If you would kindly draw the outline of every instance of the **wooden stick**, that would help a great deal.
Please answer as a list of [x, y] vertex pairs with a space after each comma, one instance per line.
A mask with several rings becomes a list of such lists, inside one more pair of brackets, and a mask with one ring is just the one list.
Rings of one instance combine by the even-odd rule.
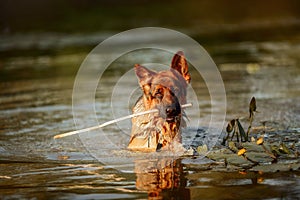
[[[100, 125], [95, 126], [83, 129], [78, 130], [65, 133], [56, 135], [55, 134], [54, 139], [57, 139], [68, 136], [85, 132], [101, 128], [117, 122], [121, 121], [135, 117], [142, 115], [158, 112], [158, 109], [152, 109], [147, 111], [136, 113], [126, 116], [116, 119], [106, 122]], [[182, 107], [180, 108], [185, 108], [190, 107], [193, 105], [190, 103], [180, 106]]]

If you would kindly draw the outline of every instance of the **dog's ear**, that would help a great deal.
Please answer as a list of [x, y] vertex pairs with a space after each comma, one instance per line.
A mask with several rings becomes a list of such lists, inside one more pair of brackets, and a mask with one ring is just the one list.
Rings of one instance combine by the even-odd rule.
[[138, 78], [139, 82], [140, 85], [146, 94], [149, 93], [151, 82], [153, 76], [157, 73], [153, 71], [148, 69], [147, 68], [142, 66], [138, 64], [136, 64], [135, 67], [135, 72]]
[[139, 82], [141, 86], [146, 84], [150, 84], [153, 77], [153, 76], [157, 73], [153, 71], [148, 69], [145, 67], [138, 64], [136, 64], [135, 67], [135, 72], [139, 80]]
[[178, 51], [174, 56], [171, 63], [171, 68], [177, 70], [183, 77], [186, 81], [188, 83], [190, 83], [191, 77], [188, 70], [188, 65], [183, 52], [182, 51]]

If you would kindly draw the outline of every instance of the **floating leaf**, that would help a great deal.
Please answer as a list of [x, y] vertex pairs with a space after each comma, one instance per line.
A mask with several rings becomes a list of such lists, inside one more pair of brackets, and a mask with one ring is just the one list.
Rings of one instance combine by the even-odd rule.
[[183, 153], [183, 155], [188, 156], [193, 156], [194, 154], [194, 149], [191, 147]]
[[262, 163], [267, 164], [272, 162], [273, 161], [273, 157], [272, 159], [269, 154], [265, 152], [251, 152], [251, 151], [247, 149], [247, 158], [251, 159], [251, 160], [256, 162], [258, 163]]
[[282, 153], [289, 154], [291, 154], [291, 152], [287, 146], [283, 143], [281, 143], [279, 147], [279, 151]]
[[248, 143], [243, 143], [243, 148], [246, 148], [248, 152], [263, 152], [265, 151], [263, 147], [261, 145], [257, 145], [256, 142], [246, 142]]
[[230, 141], [228, 144], [229, 148], [234, 151], [237, 152], [235, 151], [239, 151], [238, 150], [234, 142]]
[[260, 145], [264, 143], [264, 141], [263, 137], [260, 137], [256, 142], [257, 145]]
[[280, 151], [278, 146], [276, 145], [271, 145], [271, 151], [276, 157], [276, 155], [280, 155]]
[[257, 177], [257, 182], [259, 183], [263, 183], [264, 182], [264, 178], [263, 177], [259, 177], [258, 179]]
[[239, 174], [243, 175], [247, 175], [247, 172], [245, 171], [239, 171]]
[[58, 160], [68, 160], [70, 157], [71, 156], [63, 155], [59, 155], [57, 156]]
[[249, 170], [254, 171], [261, 171], [266, 173], [271, 172], [286, 171], [295, 170], [299, 170], [300, 168], [300, 164], [298, 163], [274, 163], [271, 165], [260, 165], [256, 166]]
[[197, 148], [197, 152], [201, 155], [206, 154], [208, 152], [208, 148], [206, 144], [205, 144], [201, 146], [198, 146]]
[[238, 151], [238, 156], [240, 156], [244, 154], [245, 152], [246, 154], [246, 149], [244, 148]]

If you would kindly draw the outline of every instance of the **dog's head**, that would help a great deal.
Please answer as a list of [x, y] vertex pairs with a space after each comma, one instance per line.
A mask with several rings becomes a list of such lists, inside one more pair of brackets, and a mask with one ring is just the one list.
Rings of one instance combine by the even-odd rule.
[[187, 86], [191, 79], [191, 77], [188, 71], [188, 67], [187, 62], [184, 56], [183, 52], [180, 51], [175, 54], [171, 63], [171, 68], [168, 70], [157, 72], [153, 71], [142, 66], [137, 64], [135, 67], [135, 71], [137, 76], [139, 80], [139, 83], [143, 91], [143, 99], [144, 105], [146, 110], [157, 108], [159, 111], [159, 116], [167, 122], [170, 123], [180, 123], [181, 115], [181, 105], [186, 103], [186, 92]]

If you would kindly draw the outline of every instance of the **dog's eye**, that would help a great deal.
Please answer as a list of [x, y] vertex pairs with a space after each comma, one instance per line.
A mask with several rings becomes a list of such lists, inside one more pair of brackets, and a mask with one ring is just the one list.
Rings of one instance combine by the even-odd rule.
[[163, 95], [163, 90], [160, 88], [156, 90], [154, 96], [156, 97], [154, 98], [162, 99]]

